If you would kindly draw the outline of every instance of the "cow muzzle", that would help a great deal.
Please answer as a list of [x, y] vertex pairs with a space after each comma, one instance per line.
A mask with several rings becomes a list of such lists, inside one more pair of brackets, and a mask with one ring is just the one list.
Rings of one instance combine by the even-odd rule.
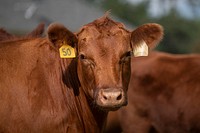
[[118, 109], [122, 106], [128, 105], [127, 104], [127, 99], [123, 90], [124, 89], [118, 88], [109, 88], [105, 89], [99, 89], [96, 96], [96, 104], [101, 108], [105, 110], [109, 110], [113, 111]]

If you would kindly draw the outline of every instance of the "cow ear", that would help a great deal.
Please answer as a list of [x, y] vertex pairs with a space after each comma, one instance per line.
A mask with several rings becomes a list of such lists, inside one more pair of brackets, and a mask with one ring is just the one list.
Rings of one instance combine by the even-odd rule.
[[33, 31], [26, 35], [28, 37], [41, 37], [43, 35], [45, 27], [45, 24], [44, 23], [40, 23]]
[[54, 24], [50, 24], [47, 31], [49, 41], [52, 42], [55, 47], [59, 48], [64, 44], [66, 44], [72, 47], [76, 47], [75, 46], [77, 42], [77, 38], [76, 35], [66, 28], [64, 25], [56, 23], [52, 23]]
[[153, 23], [149, 23], [151, 24], [146, 24], [141, 26], [134, 30], [131, 34], [131, 43], [133, 48], [134, 56], [146, 56], [148, 55], [148, 51], [149, 49], [153, 49], [160, 41], [163, 37], [163, 29], [161, 25]]

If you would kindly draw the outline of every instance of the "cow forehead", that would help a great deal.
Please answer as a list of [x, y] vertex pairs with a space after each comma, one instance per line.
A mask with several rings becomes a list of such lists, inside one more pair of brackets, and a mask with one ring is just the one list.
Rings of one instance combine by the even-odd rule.
[[120, 54], [128, 51], [131, 50], [130, 39], [130, 38], [129, 34], [125, 33], [121, 30], [116, 31], [118, 32], [114, 32], [104, 31], [104, 33], [99, 33], [101, 32], [96, 31], [96, 29], [93, 29], [94, 32], [86, 30], [82, 32], [82, 36], [80, 37], [79, 38], [79, 43], [78, 47], [79, 51], [98, 56], [107, 55], [105, 56], [116, 54]]
[[[80, 44], [82, 44], [78, 47], [82, 49], [87, 49], [92, 47], [96, 47], [98, 50], [99, 48], [104, 50], [108, 49], [112, 49], [113, 46], [116, 49], [120, 48], [119, 49], [123, 48], [127, 49], [127, 47], [130, 47], [130, 43], [126, 42], [129, 41], [130, 41], [130, 32], [124, 28], [123, 24], [116, 22], [108, 18], [100, 18], [102, 19], [95, 20], [95, 21], [84, 26], [78, 34], [79, 45]], [[127, 45], [127, 46], [124, 45], [128, 44]]]
[[129, 31], [125, 29], [123, 24], [118, 22], [116, 22], [108, 18], [100, 18], [102, 19], [95, 20], [95, 21], [88, 24], [83, 27], [78, 35], [81, 38], [85, 38], [89, 36], [97, 37], [102, 36], [102, 37], [105, 36], [112, 36], [116, 34], [126, 35], [126, 34], [130, 33]]

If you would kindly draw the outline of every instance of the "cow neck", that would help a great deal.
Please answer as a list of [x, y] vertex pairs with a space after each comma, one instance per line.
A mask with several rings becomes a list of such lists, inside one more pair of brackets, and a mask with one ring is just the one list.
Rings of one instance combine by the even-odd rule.
[[65, 60], [62, 66], [66, 68], [67, 68], [63, 73], [63, 82], [68, 87], [66, 88], [74, 91], [69, 91], [72, 93], [73, 97], [74, 104], [76, 104], [77, 105], [72, 107], [74, 107], [74, 111], [76, 111], [78, 117], [80, 122], [81, 122], [85, 132], [96, 132], [98, 133], [98, 129], [101, 133], [103, 129], [106, 121], [106, 119], [108, 112], [104, 111], [101, 110], [94, 105], [92, 99], [87, 98], [87, 96], [83, 90], [81, 86], [78, 78], [77, 69], [77, 59], [68, 59], [66, 60]]

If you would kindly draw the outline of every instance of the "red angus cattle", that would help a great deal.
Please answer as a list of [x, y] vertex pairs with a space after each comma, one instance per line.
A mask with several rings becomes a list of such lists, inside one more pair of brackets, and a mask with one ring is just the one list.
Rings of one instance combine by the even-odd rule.
[[[139, 46], [145, 41], [149, 47], [153, 47], [162, 37], [162, 28], [157, 24], [147, 24], [140, 27], [131, 32], [125, 29], [121, 23], [116, 22], [105, 16], [86, 25], [76, 35], [71, 32], [62, 25], [58, 24], [53, 24], [48, 27], [48, 37], [27, 38], [4, 41], [0, 43], [0, 116], [0, 132], [8, 133], [12, 133], [16, 132], [25, 133], [29, 132], [34, 133], [42, 132], [53, 133], [83, 133], [97, 133], [102, 132], [107, 115], [109, 110], [115, 110], [127, 104], [127, 91], [129, 82], [131, 67], [130, 69], [131, 62], [130, 58], [132, 51]], [[74, 53], [76, 58], [67, 58], [72, 56]]]
[[152, 52], [149, 57], [132, 58], [132, 74], [129, 86], [128, 96], [129, 94], [129, 105], [119, 110], [118, 114], [122, 129], [124, 133], [199, 133], [200, 131], [200, 88], [200, 55], [173, 55], [165, 53], [157, 52]]
[[[44, 23], [40, 23], [34, 30], [23, 37], [24, 38], [30, 38], [37, 37], [41, 37], [44, 32], [44, 25], [45, 27]], [[16, 36], [9, 33], [5, 30], [2, 28], [0, 28], [0, 41], [2, 41], [11, 40], [12, 38], [12, 40], [21, 38], [22, 40], [22, 37]]]
[[[119, 115], [120, 110], [120, 109], [116, 111], [110, 111], [108, 115], [106, 126], [104, 132], [105, 133], [122, 133], [123, 131], [121, 127], [120, 119], [119, 120], [120, 116], [119, 118], [120, 113]], [[124, 118], [122, 117], [121, 117], [122, 120]], [[128, 104], [127, 107], [129, 104], [128, 102]], [[121, 115], [123, 116], [123, 114]]]
[[0, 41], [8, 40], [15, 37], [15, 36], [9, 33], [2, 28], [0, 28]]

